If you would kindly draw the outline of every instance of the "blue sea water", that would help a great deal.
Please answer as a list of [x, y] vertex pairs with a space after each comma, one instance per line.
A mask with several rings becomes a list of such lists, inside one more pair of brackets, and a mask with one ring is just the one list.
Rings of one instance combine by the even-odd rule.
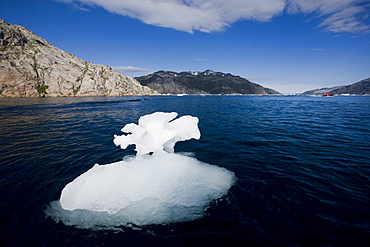
[[[0, 98], [0, 236], [1, 246], [330, 246], [370, 246], [370, 97], [364, 96], [308, 97], [300, 96], [143, 96], [139, 97], [30, 98]], [[121, 134], [120, 130], [126, 123], [137, 123], [138, 117], [158, 111], [178, 112], [179, 116], [191, 115], [199, 118], [200, 139], [176, 143], [175, 152], [190, 153], [200, 161], [226, 168], [236, 174], [237, 181], [224, 198], [210, 205], [203, 218], [191, 222], [133, 227], [122, 226], [120, 230], [81, 229], [55, 221], [45, 213], [50, 203], [59, 199], [63, 187], [96, 163], [106, 164], [121, 160], [125, 156], [134, 154], [133, 148], [124, 151], [112, 143], [114, 134]]]

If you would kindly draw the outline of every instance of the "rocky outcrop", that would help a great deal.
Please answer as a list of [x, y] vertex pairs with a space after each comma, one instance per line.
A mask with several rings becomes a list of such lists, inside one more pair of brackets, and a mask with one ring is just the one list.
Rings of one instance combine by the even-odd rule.
[[0, 96], [7, 97], [42, 97], [47, 96], [51, 97], [66, 96], [111, 96], [156, 94], [155, 91], [142, 85], [132, 77], [122, 75], [114, 71], [110, 67], [103, 65], [99, 65], [85, 61], [67, 52], [61, 50], [55, 47], [45, 40], [24, 27], [16, 25], [11, 25], [0, 19]]
[[358, 95], [370, 95], [370, 78], [369, 78], [362, 80], [353, 84], [344, 86], [339, 86], [328, 88], [324, 88], [307, 91], [301, 94], [305, 95], [319, 95], [328, 94], [339, 95], [343, 94]]
[[146, 76], [136, 77], [136, 78], [141, 84], [149, 87], [163, 94], [260, 94], [264, 95], [269, 94], [280, 94], [280, 93], [271, 89], [265, 88], [260, 85], [251, 82], [241, 77], [229, 74], [225, 74], [220, 72], [215, 72], [211, 70], [207, 70], [203, 72], [180, 72], [180, 73], [168, 71], [159, 71]]

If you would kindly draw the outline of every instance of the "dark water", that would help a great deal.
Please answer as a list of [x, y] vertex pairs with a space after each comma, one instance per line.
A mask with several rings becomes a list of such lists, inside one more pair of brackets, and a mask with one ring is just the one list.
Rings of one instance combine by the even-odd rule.
[[[146, 97], [0, 99], [0, 153], [0, 226], [1, 246], [370, 246], [370, 97], [236, 96], [154, 96]], [[122, 150], [112, 143], [114, 134], [121, 134], [120, 130], [126, 123], [137, 122], [139, 117], [156, 111], [177, 111], [180, 116], [188, 114], [200, 118], [201, 139], [178, 143], [175, 148], [176, 152], [191, 152], [199, 160], [234, 171], [238, 179], [224, 200], [211, 205], [202, 219], [185, 223], [147, 226], [139, 229], [124, 227], [120, 231], [80, 229], [57, 222], [46, 216], [45, 211], [50, 202], [58, 200], [65, 185], [97, 163], [105, 164], [120, 160], [126, 155], [133, 154], [133, 150]]]

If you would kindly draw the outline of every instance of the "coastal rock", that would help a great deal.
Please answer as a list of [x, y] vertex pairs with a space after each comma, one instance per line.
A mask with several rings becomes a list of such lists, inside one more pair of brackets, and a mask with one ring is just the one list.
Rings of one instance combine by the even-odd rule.
[[262, 86], [251, 82], [239, 76], [207, 70], [203, 72], [184, 72], [160, 71], [145, 76], [137, 77], [136, 78], [141, 84], [149, 87], [163, 94], [259, 94], [263, 95], [270, 94], [281, 94], [274, 90], [262, 87]]
[[339, 95], [343, 94], [358, 95], [370, 95], [370, 78], [369, 78], [362, 80], [353, 84], [344, 86], [338, 86], [329, 88], [325, 88], [317, 89], [306, 91], [301, 94], [306, 95], [322, 95], [326, 94]]
[[55, 47], [45, 40], [24, 27], [17, 25], [11, 25], [0, 18], [0, 96], [5, 97], [39, 97], [78, 96], [111, 96], [134, 95], [144, 95], [157, 94], [156, 91], [141, 85], [138, 81], [131, 77], [120, 74], [114, 71], [108, 66], [104, 65], [100, 65], [85, 61], [69, 53]]

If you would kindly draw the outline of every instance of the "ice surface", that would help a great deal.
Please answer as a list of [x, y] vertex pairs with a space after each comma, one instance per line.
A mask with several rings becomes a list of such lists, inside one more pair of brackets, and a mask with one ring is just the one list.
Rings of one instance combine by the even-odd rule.
[[178, 115], [175, 111], [171, 113], [157, 112], [152, 114], [140, 117], [138, 125], [132, 123], [124, 126], [121, 131], [127, 134], [120, 136], [114, 135], [114, 141], [115, 145], [119, 146], [123, 149], [127, 148], [128, 145], [132, 144], [136, 144], [136, 150], [138, 154], [144, 154], [162, 152], [174, 152], [174, 146], [176, 142], [191, 139], [193, 138], [198, 139], [200, 138], [200, 132], [197, 125], [199, 120], [195, 117], [189, 116], [183, 116], [175, 120], [173, 120]]
[[82, 209], [99, 212], [106, 212], [117, 215], [124, 224], [133, 223], [137, 225], [160, 224], [193, 220], [202, 216], [205, 209], [211, 201], [225, 195], [234, 182], [234, 177], [232, 173], [222, 168], [203, 163], [193, 158], [177, 154], [164, 153], [157, 155], [148, 155], [137, 157], [131, 157], [119, 162], [106, 165], [96, 165], [85, 173], [81, 175], [63, 189], [60, 201], [62, 208], [69, 210]]
[[141, 117], [138, 124], [128, 124], [121, 130], [128, 135], [115, 136], [114, 143], [124, 148], [131, 144], [136, 144], [137, 156], [127, 157], [121, 161], [105, 165], [97, 164], [65, 186], [61, 194], [59, 202], [51, 205], [52, 217], [67, 224], [86, 225], [102, 224], [106, 226], [135, 224], [139, 226], [151, 224], [165, 224], [173, 222], [183, 222], [197, 219], [203, 216], [205, 210], [209, 203], [225, 195], [233, 184], [235, 179], [234, 174], [226, 169], [201, 162], [194, 158], [173, 153], [173, 149], [176, 142], [201, 137], [197, 125], [198, 121], [197, 117], [185, 116], [173, 120], [178, 114], [174, 112], [170, 113], [159, 112]]

